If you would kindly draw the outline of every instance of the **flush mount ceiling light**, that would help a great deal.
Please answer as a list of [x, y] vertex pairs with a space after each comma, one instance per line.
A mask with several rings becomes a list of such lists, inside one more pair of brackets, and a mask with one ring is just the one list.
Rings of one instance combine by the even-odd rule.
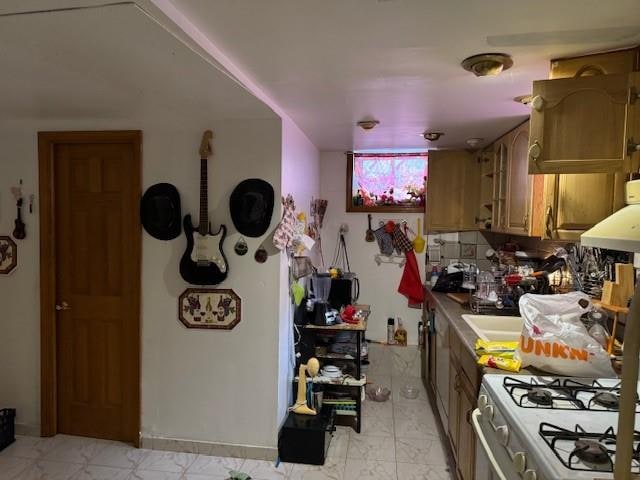
[[439, 140], [442, 135], [444, 135], [444, 133], [443, 132], [431, 131], [426, 131], [421, 135], [423, 136], [425, 140], [431, 141], [435, 141]]
[[485, 139], [481, 138], [475, 137], [474, 138], [470, 138], [466, 140], [467, 145], [471, 148], [475, 148], [479, 146], [482, 142]]
[[376, 120], [364, 120], [357, 122], [357, 125], [366, 131], [371, 130], [379, 124], [380, 122]]
[[471, 72], [478, 77], [485, 76], [498, 75], [503, 71], [509, 69], [513, 64], [513, 60], [508, 54], [500, 53], [485, 53], [468, 57], [461, 62], [462, 67], [466, 70]]

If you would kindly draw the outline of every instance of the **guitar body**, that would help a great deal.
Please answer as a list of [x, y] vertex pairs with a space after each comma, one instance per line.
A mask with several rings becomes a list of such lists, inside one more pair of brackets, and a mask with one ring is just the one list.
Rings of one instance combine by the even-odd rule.
[[201, 235], [198, 229], [194, 228], [192, 224], [191, 215], [186, 215], [183, 222], [183, 226], [187, 241], [187, 247], [180, 261], [180, 274], [186, 282], [196, 285], [217, 285], [226, 279], [228, 274], [228, 265], [222, 247], [226, 234], [226, 228], [223, 224], [215, 235], [209, 232], [205, 235]]
[[15, 239], [21, 240], [26, 238], [26, 230], [25, 225], [21, 217], [21, 208], [23, 200], [19, 199], [17, 203], [17, 217], [14, 223], [15, 227], [12, 233]]

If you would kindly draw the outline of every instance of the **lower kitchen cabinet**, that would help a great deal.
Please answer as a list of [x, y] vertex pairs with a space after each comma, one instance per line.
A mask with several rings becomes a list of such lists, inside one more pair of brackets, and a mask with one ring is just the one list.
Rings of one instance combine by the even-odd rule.
[[464, 347], [456, 331], [450, 328], [449, 333], [449, 374], [451, 379], [448, 395], [448, 418], [447, 425], [450, 443], [456, 463], [457, 474], [460, 480], [475, 480], [475, 452], [476, 438], [471, 422], [471, 415], [475, 407], [481, 379], [481, 372], [476, 362], [476, 357]]

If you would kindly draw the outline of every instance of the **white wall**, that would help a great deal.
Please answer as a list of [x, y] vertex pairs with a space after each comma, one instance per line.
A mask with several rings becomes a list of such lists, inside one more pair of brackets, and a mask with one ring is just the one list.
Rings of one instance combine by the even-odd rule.
[[[291, 194], [296, 202], [296, 208], [298, 212], [302, 211], [309, 215], [309, 207], [312, 197], [318, 198], [320, 174], [319, 153], [317, 149], [291, 120], [284, 118], [282, 125], [282, 195]], [[280, 266], [280, 308], [278, 360], [279, 365], [278, 382], [278, 406], [277, 421], [279, 425], [286, 417], [287, 407], [291, 404], [292, 390], [291, 384], [295, 362], [293, 358], [292, 305], [289, 292], [288, 259], [282, 254]]]
[[[342, 152], [320, 152], [320, 178], [321, 196], [329, 201], [322, 232], [322, 242], [325, 261], [330, 264], [334, 254], [339, 228], [342, 223], [348, 224], [349, 231], [345, 237], [352, 271], [357, 273], [360, 283], [360, 294], [359, 303], [371, 304], [372, 314], [369, 320], [367, 338], [378, 341], [386, 341], [387, 317], [401, 317], [408, 334], [408, 343], [417, 344], [418, 340], [417, 327], [421, 317], [421, 310], [407, 307], [407, 298], [397, 292], [403, 269], [395, 265], [383, 264], [379, 266], [374, 262], [374, 256], [379, 250], [376, 242], [370, 243], [364, 241], [367, 225], [367, 213], [347, 213], [345, 203], [346, 191], [346, 155]], [[424, 215], [403, 213], [391, 214], [381, 214], [373, 213], [372, 228], [376, 228], [380, 218], [405, 218], [416, 231], [416, 220]], [[424, 254], [416, 254], [422, 277], [424, 282]]]
[[[181, 193], [183, 213], [197, 213], [199, 186], [199, 161], [197, 153], [201, 132], [210, 127], [216, 132], [214, 158], [210, 163], [210, 213], [215, 225], [224, 221], [231, 232], [224, 246], [231, 266], [229, 277], [220, 287], [234, 289], [242, 299], [242, 321], [231, 331], [186, 330], [176, 318], [178, 296], [187, 287], [178, 274], [178, 262], [185, 245], [183, 237], [170, 242], [157, 241], [143, 232], [142, 298], [142, 432], [147, 435], [236, 444], [276, 447], [277, 436], [278, 384], [280, 286], [278, 282], [281, 266], [278, 254], [262, 265], [254, 262], [253, 253], [262, 240], [247, 238], [250, 253], [241, 258], [232, 251], [237, 236], [228, 213], [228, 198], [235, 185], [246, 177], [262, 177], [273, 185], [277, 199], [280, 195], [282, 126], [279, 119], [255, 120], [207, 121], [205, 115], [191, 112], [154, 113], [138, 120], [116, 121], [90, 119], [1, 121], [0, 127], [0, 235], [12, 231], [15, 209], [8, 189], [22, 177], [25, 193], [37, 193], [37, 130], [58, 130], [143, 129], [143, 187], [162, 181], [173, 182]], [[19, 243], [19, 268], [11, 275], [0, 279], [0, 405], [17, 407], [19, 423], [36, 426], [40, 419], [39, 336], [39, 255], [38, 214], [37, 205], [34, 214], [25, 214], [28, 237]], [[276, 204], [272, 226], [277, 222], [281, 211]]]

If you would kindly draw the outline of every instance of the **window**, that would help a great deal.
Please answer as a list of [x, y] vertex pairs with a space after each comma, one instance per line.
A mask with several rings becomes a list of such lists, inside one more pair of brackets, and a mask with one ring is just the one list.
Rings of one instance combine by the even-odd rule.
[[347, 190], [347, 212], [424, 212], [426, 193], [427, 166], [428, 162], [427, 152], [415, 153], [348, 153]]

